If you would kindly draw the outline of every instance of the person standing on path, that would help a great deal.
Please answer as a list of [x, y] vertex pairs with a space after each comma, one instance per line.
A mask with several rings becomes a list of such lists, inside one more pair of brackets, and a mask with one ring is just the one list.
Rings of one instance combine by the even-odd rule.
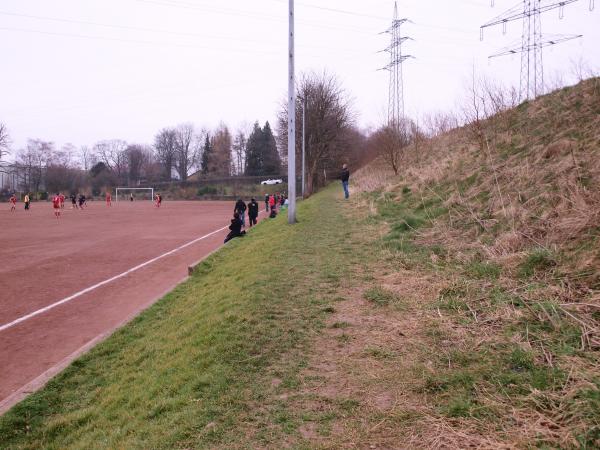
[[342, 182], [344, 193], [345, 199], [349, 199], [349, 182], [350, 172], [348, 168], [347, 169], [347, 164], [343, 164], [342, 169], [342, 171], [340, 175], [340, 178]]
[[248, 203], [248, 211], [249, 223], [250, 227], [257, 224], [257, 221], [259, 206], [255, 199], [253, 198], [252, 198], [250, 203]]
[[266, 212], [269, 212], [269, 194], [265, 194], [265, 201], [264, 199], [265, 204]]
[[245, 228], [245, 213], [247, 208], [246, 205], [242, 199], [238, 199], [238, 200], [235, 205], [234, 209], [234, 213], [238, 213], [239, 217], [239, 219], [241, 222], [243, 227]]

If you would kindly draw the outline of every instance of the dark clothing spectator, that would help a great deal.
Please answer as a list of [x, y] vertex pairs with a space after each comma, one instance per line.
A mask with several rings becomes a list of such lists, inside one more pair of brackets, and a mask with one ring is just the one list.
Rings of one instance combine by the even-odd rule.
[[255, 199], [251, 199], [253, 200], [247, 205], [248, 207], [248, 214], [250, 227], [257, 224], [257, 219], [259, 212], [259, 206]]
[[242, 226], [243, 226], [242, 222], [239, 217], [236, 213], [231, 221], [231, 225], [229, 227], [230, 231], [226, 238], [225, 237], [224, 243], [226, 243], [232, 239], [236, 237], [240, 237], [245, 235], [245, 231], [242, 231]]
[[245, 212], [247, 208], [245, 203], [244, 203], [241, 199], [237, 201], [234, 208], [234, 213], [237, 212], [240, 214]]
[[243, 227], [245, 227], [245, 213], [247, 208], [245, 203], [240, 199], [236, 202], [234, 209], [234, 214], [237, 213], [239, 214], [239, 218], [241, 221]]
[[267, 193], [265, 196], [265, 201], [264, 199], [265, 205], [265, 209], [267, 213], [269, 210], [269, 196]]
[[346, 165], [344, 164], [339, 178], [341, 179], [343, 187], [344, 193], [345, 198], [348, 199], [349, 197], [349, 181], [350, 173]]
[[342, 182], [347, 182], [349, 181], [350, 173], [349, 169], [345, 168], [343, 168], [340, 175], [340, 178]]

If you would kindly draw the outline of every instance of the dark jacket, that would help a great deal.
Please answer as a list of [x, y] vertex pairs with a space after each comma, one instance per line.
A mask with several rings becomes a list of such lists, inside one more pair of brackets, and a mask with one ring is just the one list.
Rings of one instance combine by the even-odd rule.
[[235, 218], [231, 219], [231, 226], [230, 224], [229, 228], [231, 231], [230, 235], [235, 236], [239, 236], [241, 233], [242, 225], [242, 221], [239, 219]]
[[246, 204], [241, 200], [240, 200], [236, 202], [234, 209], [234, 213], [237, 212], [241, 213], [239, 214], [245, 213], [246, 209]]
[[249, 217], [257, 217], [258, 215], [259, 206], [257, 202], [255, 201], [248, 203], [248, 213]]
[[344, 182], [349, 182], [350, 172], [346, 167], [346, 169], [342, 169], [340, 176], [341, 181]]

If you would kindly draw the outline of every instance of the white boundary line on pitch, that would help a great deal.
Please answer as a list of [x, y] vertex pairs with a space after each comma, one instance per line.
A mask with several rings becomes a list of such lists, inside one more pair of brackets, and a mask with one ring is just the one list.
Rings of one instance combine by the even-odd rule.
[[124, 277], [163, 258], [173, 254], [198, 242], [216, 234], [228, 228], [228, 225], [180, 246], [172, 250], [134, 267], [120, 274], [89, 287], [59, 301], [17, 319], [7, 324], [0, 326], [0, 332], [15, 326], [18, 324], [44, 313], [63, 304], [67, 303], [87, 293], [116, 280]]

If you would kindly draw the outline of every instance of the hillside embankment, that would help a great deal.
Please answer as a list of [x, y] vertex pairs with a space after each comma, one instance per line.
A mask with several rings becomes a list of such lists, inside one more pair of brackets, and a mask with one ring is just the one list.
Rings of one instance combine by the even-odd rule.
[[600, 253], [598, 241], [600, 210], [600, 80], [594, 79], [527, 103], [473, 126], [455, 130], [421, 144], [419, 152], [406, 157], [398, 177], [377, 160], [352, 178], [352, 200], [343, 201], [340, 186], [332, 186], [299, 205], [299, 225], [287, 226], [284, 217], [267, 221], [209, 258], [188, 281], [53, 380], [49, 385], [0, 418], [0, 448], [212, 448], [600, 448]]

